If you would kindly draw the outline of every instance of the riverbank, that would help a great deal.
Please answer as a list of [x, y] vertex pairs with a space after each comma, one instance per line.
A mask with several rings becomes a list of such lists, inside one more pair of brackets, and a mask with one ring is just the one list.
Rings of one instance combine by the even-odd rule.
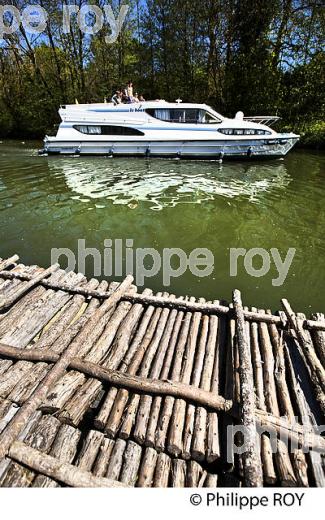
[[[295, 127], [295, 132], [301, 136], [299, 141], [296, 146], [300, 149], [321, 150], [325, 150], [325, 121], [319, 121], [308, 124], [304, 124], [300, 126]], [[291, 126], [284, 127], [289, 131], [293, 128]]]

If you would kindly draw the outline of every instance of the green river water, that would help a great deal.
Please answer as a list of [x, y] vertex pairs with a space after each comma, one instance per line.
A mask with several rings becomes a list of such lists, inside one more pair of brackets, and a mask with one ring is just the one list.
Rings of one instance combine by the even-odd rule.
[[[48, 266], [51, 260], [51, 248], [68, 248], [76, 254], [79, 240], [84, 238], [86, 247], [96, 247], [104, 258], [104, 241], [121, 239], [124, 253], [126, 239], [133, 240], [133, 248], [154, 248], [161, 254], [165, 248], [181, 248], [188, 256], [194, 248], [208, 248], [214, 256], [214, 271], [207, 277], [197, 277], [188, 270], [180, 277], [172, 278], [170, 287], [163, 287], [163, 271], [145, 280], [145, 285], [156, 291], [164, 290], [179, 295], [230, 300], [232, 288], [240, 288], [245, 305], [279, 309], [282, 296], [288, 298], [294, 309], [305, 313], [325, 311], [325, 232], [325, 154], [293, 150], [285, 159], [267, 162], [233, 162], [193, 161], [91, 157], [38, 157], [37, 151], [41, 143], [4, 142], [0, 143], [0, 256], [4, 258], [17, 252], [23, 263]], [[272, 259], [270, 272], [260, 277], [253, 277], [244, 270], [243, 259], [238, 259], [238, 276], [230, 276], [230, 248], [263, 248], [268, 251], [276, 247], [284, 259], [289, 248], [295, 248], [296, 252], [283, 286], [277, 287], [271, 284], [278, 275]], [[93, 260], [89, 257], [86, 263], [86, 274], [91, 277], [94, 273]], [[255, 257], [253, 265], [258, 270], [262, 264], [262, 257]], [[150, 258], [146, 257], [146, 267], [150, 268]], [[122, 279], [118, 272], [113, 279]], [[173, 267], [177, 264], [174, 256]]]

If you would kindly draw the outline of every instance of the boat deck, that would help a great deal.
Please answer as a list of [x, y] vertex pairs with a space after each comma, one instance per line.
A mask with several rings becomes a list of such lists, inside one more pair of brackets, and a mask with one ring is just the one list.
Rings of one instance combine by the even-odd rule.
[[[266, 310], [243, 307], [239, 291], [234, 291], [232, 304], [161, 293], [154, 295], [149, 288], [139, 293], [129, 275], [122, 283], [88, 280], [80, 273], [66, 273], [57, 264], [48, 269], [20, 264], [17, 255], [0, 262], [0, 487], [117, 487], [121, 486], [158, 487], [320, 486], [325, 486], [324, 465], [325, 441], [319, 428], [324, 422], [325, 400], [325, 322], [322, 313], [306, 319], [304, 315], [294, 313], [286, 300], [282, 301], [283, 311], [273, 314]], [[238, 453], [231, 439], [240, 427], [245, 439], [245, 453]], [[260, 433], [260, 445], [256, 441], [256, 430]]]

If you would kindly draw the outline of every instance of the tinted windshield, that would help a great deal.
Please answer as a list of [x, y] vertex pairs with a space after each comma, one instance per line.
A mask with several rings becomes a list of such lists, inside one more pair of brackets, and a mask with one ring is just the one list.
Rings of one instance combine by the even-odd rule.
[[153, 117], [160, 120], [176, 123], [190, 123], [195, 124], [199, 123], [203, 124], [210, 123], [220, 123], [221, 121], [211, 114], [205, 110], [201, 109], [183, 108], [167, 108], [165, 109], [147, 109], [146, 112]]

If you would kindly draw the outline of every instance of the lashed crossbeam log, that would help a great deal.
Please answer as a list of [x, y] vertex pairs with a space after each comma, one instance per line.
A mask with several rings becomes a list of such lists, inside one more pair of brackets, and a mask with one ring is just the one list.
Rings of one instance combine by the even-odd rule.
[[253, 370], [251, 360], [251, 355], [249, 343], [247, 337], [246, 328], [240, 291], [236, 290], [233, 293], [233, 301], [236, 320], [236, 336], [238, 347], [240, 366], [239, 374], [240, 372], [241, 414], [241, 423], [243, 427], [243, 433], [245, 446], [245, 450], [243, 454], [245, 486], [249, 487], [261, 487], [263, 484], [263, 476], [261, 460], [257, 448], [257, 435], [255, 413], [255, 396], [253, 382]]
[[[138, 392], [162, 396], [167, 396], [184, 399], [197, 405], [206, 407], [212, 411], [221, 411], [228, 412], [237, 418], [239, 414], [237, 405], [219, 395], [185, 384], [177, 382], [146, 379], [118, 371], [113, 371], [83, 360], [74, 357], [70, 360], [69, 367], [92, 377], [119, 387]], [[262, 410], [255, 409], [256, 420], [260, 429], [264, 429], [270, 433], [281, 434], [282, 437], [291, 439], [299, 446], [316, 450], [325, 453], [325, 439], [311, 432], [306, 432], [303, 426], [296, 423], [292, 424], [285, 419], [273, 416]], [[60, 356], [52, 351], [32, 349], [31, 350], [19, 349], [6, 345], [0, 344], [0, 356], [14, 359], [55, 363]]]
[[86, 488], [91, 488], [108, 487], [112, 488], [121, 487], [128, 487], [125, 483], [122, 484], [114, 480], [101, 477], [95, 477], [92, 473], [81, 470], [77, 467], [61, 461], [54, 457], [43, 453], [19, 441], [15, 441], [11, 446], [9, 450], [8, 456], [12, 459], [34, 470], [41, 474], [63, 483], [71, 487]]
[[[79, 348], [79, 342], [73, 342], [66, 350], [45, 377], [41, 383], [33, 393], [30, 398], [26, 401], [4, 432], [0, 436], [0, 459], [6, 455], [9, 448], [21, 431], [30, 417], [40, 406], [45, 399], [50, 389], [63, 375], [70, 364], [72, 359], [76, 356]], [[120, 301], [122, 296], [130, 287], [133, 281], [133, 277], [129, 275], [112, 294], [110, 298], [102, 307], [105, 307], [104, 311], [100, 309], [96, 312], [100, 312], [106, 312]]]
[[60, 267], [59, 264], [54, 264], [46, 270], [35, 276], [30, 279], [26, 285], [25, 283], [22, 287], [18, 286], [18, 289], [11, 294], [10, 292], [7, 296], [0, 297], [0, 311], [4, 310], [12, 305], [17, 301], [25, 294], [29, 291], [34, 287], [39, 284], [39, 282], [46, 278], [55, 272], [59, 270]]
[[14, 266], [19, 259], [19, 256], [17, 255], [13, 255], [13, 256], [7, 259], [2, 260], [1, 258], [0, 261], [0, 271], [7, 269], [9, 267], [10, 267]]
[[[138, 303], [144, 305], [148, 305], [182, 309], [192, 312], [200, 312], [206, 314], [228, 315], [230, 318], [234, 316], [233, 309], [227, 306], [219, 304], [193, 302], [178, 298], [172, 300], [168, 297], [147, 296], [142, 294], [132, 294], [127, 292], [122, 299], [130, 302], [134, 304]], [[88, 290], [81, 286], [75, 287], [70, 287], [64, 284], [56, 283], [49, 281], [45, 279], [41, 279], [36, 283], [50, 289], [66, 291], [72, 294], [79, 294], [84, 296], [96, 298], [104, 300], [110, 297], [112, 293], [108, 291]], [[244, 309], [243, 313], [245, 320], [252, 322], [264, 322], [268, 324], [274, 324], [282, 328], [287, 327], [287, 322], [278, 316], [270, 314], [258, 313]], [[34, 276], [11, 271], [0, 271], [0, 277], [4, 279], [18, 279], [24, 281], [30, 281], [34, 280]], [[301, 322], [303, 329], [325, 331], [325, 320], [312, 320], [306, 319]]]

